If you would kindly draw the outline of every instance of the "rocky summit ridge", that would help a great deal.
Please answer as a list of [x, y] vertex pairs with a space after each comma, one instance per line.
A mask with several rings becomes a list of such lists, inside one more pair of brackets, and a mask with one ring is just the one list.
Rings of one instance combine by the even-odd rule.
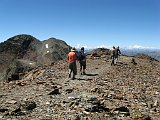
[[[13, 80], [9, 82], [0, 81], [0, 119], [5, 120], [159, 120], [160, 114], [160, 62], [150, 58], [150, 57], [143, 55], [138, 55], [134, 57], [120, 56], [120, 58], [116, 65], [112, 66], [110, 64], [111, 62], [108, 54], [103, 54], [105, 50], [108, 51], [107, 49], [99, 49], [87, 55], [87, 66], [86, 75], [82, 75], [78, 72], [75, 80], [70, 80], [68, 77], [68, 64], [66, 60], [61, 60], [54, 62], [54, 64], [44, 66], [40, 66], [29, 71], [25, 73], [23, 77], [19, 80]], [[78, 71], [79, 69], [79, 64], [77, 60]]]
[[30, 35], [23, 34], [21, 35], [17, 35], [13, 37], [12, 37], [5, 41], [1, 43], [0, 44], [0, 80], [9, 80], [20, 79], [22, 75], [21, 73], [23, 73], [32, 69], [36, 67], [45, 65], [49, 65], [59, 60], [61, 60], [65, 58], [70, 49], [70, 46], [68, 45], [63, 41], [55, 38], [51, 38], [47, 40], [41, 41]]

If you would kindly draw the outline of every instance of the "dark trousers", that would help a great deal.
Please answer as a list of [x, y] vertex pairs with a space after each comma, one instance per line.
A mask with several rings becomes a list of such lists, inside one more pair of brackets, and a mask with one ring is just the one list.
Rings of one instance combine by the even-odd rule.
[[[73, 80], [75, 77], [76, 74], [77, 76], [77, 69], [76, 62], [72, 62], [70, 63], [69, 64], [69, 77], [72, 77]], [[73, 76], [70, 75], [73, 73]]]
[[115, 63], [115, 55], [113, 55], [111, 56], [112, 62], [111, 60], [111, 65], [114, 65]]
[[80, 71], [84, 70], [82, 71], [84, 72], [86, 68], [86, 61], [82, 61], [84, 60], [80, 61]]

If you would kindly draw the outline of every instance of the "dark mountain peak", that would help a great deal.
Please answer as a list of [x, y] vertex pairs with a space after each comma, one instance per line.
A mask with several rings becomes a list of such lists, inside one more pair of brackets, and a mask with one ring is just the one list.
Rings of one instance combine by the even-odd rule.
[[16, 55], [27, 50], [29, 48], [34, 48], [35, 44], [38, 44], [39, 42], [39, 40], [32, 36], [31, 35], [21, 34], [22, 35], [17, 35], [10, 38], [3, 43], [0, 44], [1, 48], [0, 46], [0, 52], [5, 52], [12, 53]]
[[52, 37], [46, 40], [49, 41], [54, 41], [59, 42], [63, 42], [65, 41]]
[[52, 37], [47, 40], [58, 40], [56, 38]]
[[[58, 39], [54, 38], [50, 38], [48, 39], [43, 41], [43, 44], [48, 44], [49, 47], [55, 48], [59, 47], [66, 48], [67, 47], [68, 49], [68, 45], [65, 41]], [[57, 48], [57, 50], [58, 50], [58, 49]], [[67, 51], [68, 51], [68, 50], [67, 49]]]
[[[48, 40], [42, 41], [41, 41], [30, 35], [24, 34], [20, 34], [22, 35], [17, 35], [10, 38], [4, 42], [0, 44], [0, 80], [5, 79], [7, 79], [14, 74], [18, 74], [20, 73], [18, 69], [23, 69], [22, 71], [24, 72], [30, 68], [30, 64], [34, 64], [33, 63], [38, 66], [49, 65], [56, 61], [64, 59], [69, 50], [69, 46], [62, 40], [61, 40], [54, 38], [49, 38]], [[24, 65], [24, 61], [26, 66], [22, 66]]]
[[12, 37], [7, 40], [8, 41], [13, 41], [26, 40], [38, 40], [36, 38], [31, 35], [25, 34], [19, 34], [21, 35], [17, 35]]

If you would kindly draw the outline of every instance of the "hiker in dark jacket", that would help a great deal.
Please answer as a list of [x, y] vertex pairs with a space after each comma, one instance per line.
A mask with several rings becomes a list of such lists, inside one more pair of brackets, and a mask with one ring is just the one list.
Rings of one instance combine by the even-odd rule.
[[115, 47], [115, 60], [118, 60], [119, 58], [119, 54], [120, 56], [121, 52], [119, 48], [119, 45], [116, 49]]
[[86, 74], [85, 69], [86, 71], [86, 56], [84, 52], [84, 47], [82, 47], [78, 54], [79, 54], [79, 57], [78, 57], [80, 65], [80, 71], [81, 75], [85, 75]]

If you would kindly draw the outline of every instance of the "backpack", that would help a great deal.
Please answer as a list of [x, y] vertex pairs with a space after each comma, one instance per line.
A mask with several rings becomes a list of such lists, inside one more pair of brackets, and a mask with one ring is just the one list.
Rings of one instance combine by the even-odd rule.
[[84, 59], [85, 57], [81, 52], [80, 50], [78, 53], [77, 51], [77, 57], [79, 61], [80, 59], [80, 61]]

